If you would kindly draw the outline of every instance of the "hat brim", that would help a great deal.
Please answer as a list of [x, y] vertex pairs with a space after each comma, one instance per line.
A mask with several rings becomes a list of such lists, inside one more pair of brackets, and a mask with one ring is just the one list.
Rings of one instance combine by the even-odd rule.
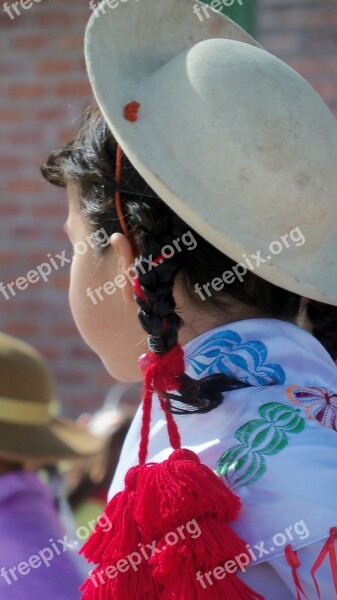
[[65, 419], [55, 418], [46, 426], [32, 426], [12, 424], [0, 422], [0, 457], [12, 461], [24, 462], [29, 461], [41, 464], [52, 464], [64, 460], [69, 460], [96, 454], [104, 449], [107, 440], [100, 436], [95, 436], [80, 428], [73, 422]]
[[[175, 60], [201, 42], [216, 38], [222, 38], [254, 46], [255, 56], [262, 70], [272, 55], [256, 49], [261, 46], [237, 25], [222, 14], [213, 12], [201, 24], [193, 12], [193, 4], [204, 5], [190, 0], [158, 1], [155, 8], [152, 0], [134, 3], [130, 0], [110, 10], [104, 0], [99, 7], [107, 12], [103, 15], [98, 11], [91, 17], [86, 31], [85, 52], [88, 75], [98, 104], [113, 134], [136, 169], [162, 199], [199, 234], [239, 264], [246, 255], [261, 250], [263, 255], [268, 241], [277, 240], [297, 225], [300, 218], [304, 225], [304, 232], [310, 240], [300, 252], [294, 244], [278, 257], [276, 253], [258, 267], [256, 274], [276, 285], [303, 296], [337, 306], [337, 287], [335, 281], [337, 246], [332, 220], [320, 222], [319, 235], [329, 241], [323, 243], [313, 229], [319, 216], [318, 196], [326, 214], [331, 203], [335, 187], [334, 154], [337, 143], [334, 137], [335, 121], [321, 99], [313, 97], [308, 85], [301, 83], [302, 103], [309, 96], [311, 113], [322, 116], [322, 128], [319, 117], [304, 124], [305, 118], [298, 118], [302, 134], [293, 145], [292, 167], [286, 179], [283, 166], [269, 168], [267, 149], [260, 165], [251, 160], [249, 165], [257, 183], [260, 170], [262, 178], [254, 193], [260, 198], [260, 213], [265, 216], [265, 225], [257, 224], [259, 213], [253, 211], [254, 203], [248, 202], [239, 220], [236, 211], [231, 211], [230, 199], [239, 206], [240, 194], [234, 194], [229, 185], [223, 185], [223, 196], [227, 195], [226, 212], [223, 208], [221, 195], [212, 201], [213, 211], [210, 215], [208, 198], [212, 195], [203, 178], [203, 152], [213, 152], [194, 116], [192, 121], [185, 105], [181, 114], [194, 123], [193, 141], [186, 138], [177, 148], [172, 137], [184, 134], [179, 102], [190, 102], [181, 92], [172, 109], [172, 91], [177, 73]], [[290, 197], [295, 185], [298, 198], [298, 214], [290, 214], [285, 201], [283, 211], [292, 227], [284, 229], [268, 215], [270, 207], [264, 198], [269, 196], [277, 216], [282, 208], [283, 195]], [[236, 179], [236, 171], [247, 156], [238, 152], [240, 145], [233, 136], [226, 150], [238, 153], [232, 184], [244, 186], [249, 198], [253, 176], [249, 170]], [[141, 115], [137, 122], [131, 123], [124, 118], [124, 106], [135, 99], [141, 103]], [[311, 163], [316, 164], [321, 177], [307, 178], [312, 184], [309, 207], [317, 206], [315, 210], [307, 210], [308, 184], [303, 179]], [[307, 159], [301, 173], [294, 171], [302, 166], [297, 158], [303, 140]], [[291, 69], [287, 67], [291, 85], [295, 91], [300, 77], [290, 74]], [[327, 181], [325, 201], [318, 184]], [[219, 165], [220, 143], [215, 151], [214, 164]], [[239, 92], [248, 96], [251, 91], [247, 83]], [[201, 80], [209, 78], [205, 61], [205, 74], [199, 72]], [[209, 172], [214, 172], [210, 158], [207, 163]], [[183, 160], [190, 151], [194, 160]], [[187, 65], [180, 60], [181, 74]], [[250, 236], [255, 227], [259, 235]], [[236, 77], [250, 78], [240, 72]], [[298, 107], [302, 105], [293, 94]], [[267, 188], [272, 180], [274, 189]], [[302, 133], [311, 130], [310, 137]], [[200, 112], [200, 125], [204, 115]], [[201, 71], [204, 65], [197, 63]]]

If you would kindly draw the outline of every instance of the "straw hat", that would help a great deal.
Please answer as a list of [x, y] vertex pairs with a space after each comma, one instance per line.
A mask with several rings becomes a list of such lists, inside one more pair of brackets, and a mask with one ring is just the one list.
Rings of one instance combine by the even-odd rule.
[[[144, 179], [171, 208], [203, 237], [232, 259], [247, 266], [245, 258], [259, 253], [265, 261], [254, 271], [261, 277], [277, 285], [306, 297], [337, 305], [337, 234], [336, 230], [337, 156], [337, 125], [334, 117], [320, 97], [304, 79], [284, 63], [263, 49], [246, 33], [222, 14], [211, 11], [201, 24], [194, 11], [195, 0], [127, 0], [110, 8], [107, 1], [102, 2], [90, 19], [86, 33], [85, 50], [88, 73], [98, 104], [119, 144]], [[124, 108], [133, 100], [140, 104], [135, 123], [125, 119]], [[289, 239], [289, 233], [298, 226], [306, 242], [297, 245]], [[288, 236], [282, 252], [270, 254], [269, 245], [283, 240], [282, 236]]]
[[0, 459], [18, 462], [46, 464], [96, 453], [102, 449], [103, 442], [101, 438], [92, 435], [71, 421], [55, 417], [57, 402], [53, 395], [53, 383], [51, 373], [46, 362], [40, 354], [29, 345], [10, 336], [0, 333]]

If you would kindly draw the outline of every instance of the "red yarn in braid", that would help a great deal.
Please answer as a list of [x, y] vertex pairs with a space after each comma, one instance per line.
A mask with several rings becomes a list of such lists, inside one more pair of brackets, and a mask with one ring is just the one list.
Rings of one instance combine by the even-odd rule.
[[145, 372], [144, 382], [143, 411], [143, 419], [139, 452], [139, 463], [144, 465], [148, 451], [148, 444], [151, 416], [147, 406], [151, 406], [153, 393], [158, 392], [160, 403], [166, 417], [170, 443], [173, 449], [177, 449], [181, 448], [181, 441], [179, 431], [171, 413], [167, 409], [160, 392], [179, 390], [179, 378], [184, 372], [184, 365], [183, 350], [178, 344], [165, 354], [157, 354], [153, 352], [148, 352], [139, 359], [140, 368]]

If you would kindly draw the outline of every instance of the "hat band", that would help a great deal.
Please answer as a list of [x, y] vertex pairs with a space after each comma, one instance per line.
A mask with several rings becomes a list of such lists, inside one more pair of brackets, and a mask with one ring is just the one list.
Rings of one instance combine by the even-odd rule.
[[35, 402], [28, 402], [4, 397], [0, 397], [0, 422], [22, 425], [44, 425], [50, 422], [51, 418], [56, 412], [54, 409], [54, 402], [46, 404]]

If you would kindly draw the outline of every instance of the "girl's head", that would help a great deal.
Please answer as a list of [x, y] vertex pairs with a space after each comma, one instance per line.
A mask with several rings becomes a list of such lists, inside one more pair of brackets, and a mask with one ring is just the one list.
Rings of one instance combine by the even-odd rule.
[[[247, 318], [268, 317], [295, 322], [305, 301], [298, 295], [273, 285], [249, 270], [242, 278], [236, 277], [224, 286], [208, 285], [227, 271], [233, 271], [236, 263], [219, 251], [194, 231], [163, 202], [141, 177], [124, 155], [122, 164], [121, 183], [115, 182], [117, 144], [97, 107], [91, 108], [86, 114], [77, 136], [63, 147], [51, 153], [42, 168], [43, 175], [50, 182], [67, 189], [69, 200], [69, 215], [66, 228], [74, 248], [70, 287], [70, 303], [74, 318], [83, 337], [100, 357], [113, 376], [123, 381], [135, 381], [141, 377], [137, 362], [138, 357], [149, 348], [157, 353], [165, 353], [175, 346], [177, 340], [182, 344], [203, 332], [219, 325]], [[204, 384], [195, 387], [190, 378], [183, 376], [180, 392], [186, 403], [195, 410], [208, 411], [221, 402], [220, 392], [240, 383], [226, 378], [205, 378]], [[309, 304], [308, 314], [312, 331], [335, 357], [336, 308], [315, 302]], [[125, 236], [115, 204], [115, 190], [120, 190], [124, 219], [130, 235]], [[137, 274], [141, 288], [135, 297], [132, 281]]]

